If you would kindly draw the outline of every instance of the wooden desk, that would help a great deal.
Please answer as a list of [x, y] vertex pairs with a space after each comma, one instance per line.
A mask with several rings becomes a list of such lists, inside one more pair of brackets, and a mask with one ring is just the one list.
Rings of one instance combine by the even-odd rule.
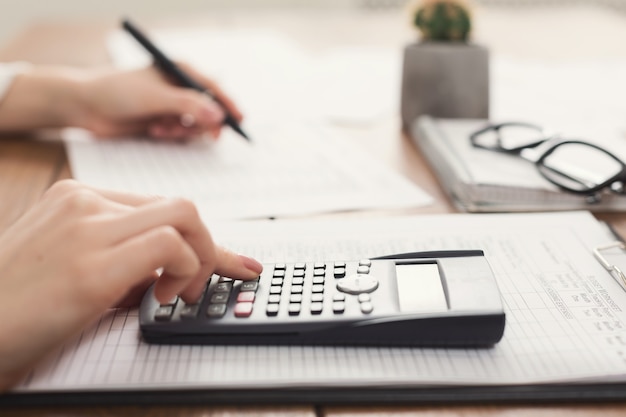
[[[25, 407], [0, 410], [1, 415], [14, 416], [82, 416], [86, 415], [117, 416], [223, 416], [238, 415], [323, 416], [327, 417], [401, 415], [442, 417], [465, 416], [566, 416], [570, 417], [595, 416], [609, 417], [626, 415], [626, 404], [611, 404], [493, 405], [343, 407], [306, 404], [299, 406], [188, 406], [120, 407], [110, 406], [74, 407]], [[243, 15], [235, 13], [197, 19], [193, 23], [205, 25], [252, 25], [258, 27], [260, 22], [269, 27], [286, 31], [311, 48], [319, 48], [334, 42], [338, 33], [348, 43], [388, 44], [392, 42], [399, 47], [413, 38], [410, 29], [402, 24], [402, 17], [395, 12], [351, 14], [331, 13], [290, 14], [285, 12], [267, 13], [256, 12]], [[56, 180], [71, 177], [63, 145], [58, 141], [38, 141], [8, 135], [0, 143], [0, 231], [4, 230]], [[30, 26], [0, 50], [0, 61], [26, 60], [39, 64], [68, 64], [80, 66], [108, 65], [109, 61], [104, 42], [105, 34], [118, 22], [91, 22], [87, 24], [68, 23], [58, 24], [41, 23]], [[447, 213], [455, 211], [422, 157], [408, 139], [400, 134], [398, 121], [390, 121], [365, 132], [355, 132], [371, 151], [383, 157], [437, 199], [434, 205], [413, 211], [417, 213]], [[617, 213], [597, 216], [609, 220], [626, 236], [626, 214]], [[603, 51], [623, 53], [626, 57], [626, 47], [619, 44], [626, 36], [613, 36], [615, 44], [603, 43]], [[498, 32], [501, 22], [497, 15], [478, 15], [480, 19], [491, 20], [492, 24], [484, 29], [483, 36], [489, 35], [488, 29]], [[546, 45], [553, 48], [544, 38], [543, 48], [533, 49], [533, 53], [547, 54]], [[161, 26], [180, 25], [181, 21], [159, 22]], [[598, 53], [598, 48], [588, 49], [589, 54]], [[587, 28], [584, 32], [589, 37], [590, 32]]]

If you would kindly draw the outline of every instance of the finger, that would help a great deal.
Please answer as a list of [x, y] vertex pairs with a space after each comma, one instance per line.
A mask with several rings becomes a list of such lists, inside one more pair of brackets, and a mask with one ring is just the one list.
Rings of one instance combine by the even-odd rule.
[[112, 304], [134, 287], [143, 283], [146, 277], [152, 275], [158, 268], [163, 268], [163, 273], [155, 286], [155, 296], [161, 302], [166, 302], [187, 286], [188, 282], [196, 277], [200, 266], [199, 261], [193, 250], [177, 231], [173, 228], [168, 226], [154, 228], [134, 236], [110, 248], [103, 257], [102, 264], [111, 265], [107, 270], [107, 279], [103, 281], [100, 289]]
[[216, 98], [219, 103], [225, 107], [228, 113], [230, 113], [239, 123], [244, 118], [240, 110], [235, 103], [221, 88], [215, 81], [207, 77], [201, 72], [196, 70], [191, 66], [184, 63], [179, 63], [179, 66], [185, 71], [194, 79], [207, 88]]
[[159, 276], [155, 270], [151, 275], [142, 281], [138, 284], [132, 287], [115, 305], [116, 308], [131, 308], [139, 305], [147, 289], [156, 281]]
[[250, 280], [258, 278], [262, 271], [263, 267], [259, 262], [251, 258], [240, 255], [219, 246], [215, 246], [215, 250], [214, 259], [216, 260], [214, 270], [210, 271], [205, 275], [201, 277], [197, 277], [192, 281], [188, 285], [180, 295], [185, 300], [190, 300], [194, 303], [202, 294], [208, 278], [214, 273], [227, 277], [244, 280]]
[[[112, 244], [134, 235], [144, 233], [150, 229], [165, 226], [170, 226], [176, 229], [194, 251], [200, 263], [200, 267], [194, 279], [176, 286], [174, 290], [181, 291], [188, 285], [190, 289], [184, 293], [186, 298], [191, 299], [199, 295], [199, 288], [214, 271], [218, 270], [232, 274], [237, 274], [234, 278], [248, 279], [253, 278], [261, 272], [262, 268], [259, 263], [248, 258], [221, 250], [217, 249], [208, 230], [200, 218], [196, 208], [191, 202], [180, 199], [169, 199], [146, 204], [131, 212], [121, 216], [104, 229]], [[174, 281], [169, 279], [165, 282], [172, 282], [172, 286]], [[172, 290], [170, 286], [167, 290]]]

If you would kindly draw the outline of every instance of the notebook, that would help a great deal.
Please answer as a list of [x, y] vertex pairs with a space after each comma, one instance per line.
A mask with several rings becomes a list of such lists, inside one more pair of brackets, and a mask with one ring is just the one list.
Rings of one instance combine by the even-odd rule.
[[608, 211], [620, 211], [626, 209], [626, 197], [610, 193], [601, 194], [599, 200], [563, 191], [546, 180], [540, 175], [533, 163], [513, 155], [507, 155], [473, 147], [469, 139], [470, 134], [487, 125], [488, 120], [464, 119], [439, 119], [428, 116], [421, 116], [411, 128], [411, 138], [424, 154], [435, 172], [443, 188], [461, 210], [472, 212], [514, 212], [570, 210]]

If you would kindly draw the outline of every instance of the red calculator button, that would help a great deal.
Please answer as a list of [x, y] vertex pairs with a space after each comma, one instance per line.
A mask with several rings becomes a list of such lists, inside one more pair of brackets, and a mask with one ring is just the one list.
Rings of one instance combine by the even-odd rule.
[[253, 303], [251, 302], [238, 302], [235, 306], [234, 311], [234, 315], [237, 317], [248, 317], [251, 315], [253, 307]]

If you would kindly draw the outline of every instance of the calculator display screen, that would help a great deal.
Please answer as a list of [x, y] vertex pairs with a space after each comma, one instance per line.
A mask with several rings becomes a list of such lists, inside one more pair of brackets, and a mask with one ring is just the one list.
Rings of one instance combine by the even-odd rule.
[[415, 264], [396, 264], [396, 273], [400, 310], [404, 313], [431, 312], [444, 311], [448, 309], [446, 299], [438, 266], [436, 263], [417, 263]]

